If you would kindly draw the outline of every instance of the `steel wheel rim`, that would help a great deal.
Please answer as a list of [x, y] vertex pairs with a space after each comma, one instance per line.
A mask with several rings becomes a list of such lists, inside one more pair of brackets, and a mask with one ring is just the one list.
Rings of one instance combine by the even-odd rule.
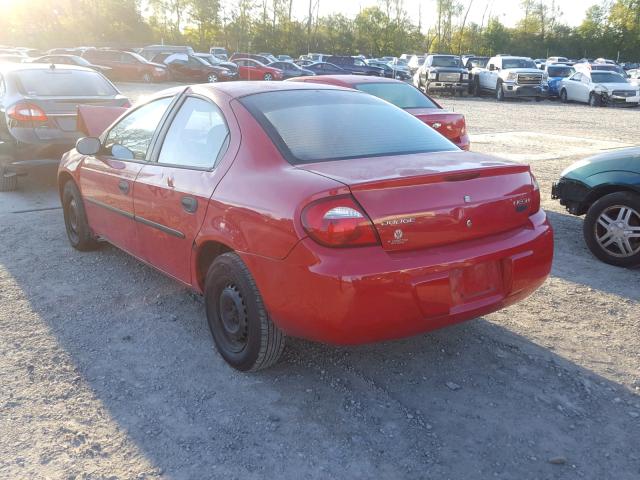
[[626, 205], [614, 205], [607, 208], [599, 215], [594, 228], [594, 234], [599, 246], [608, 254], [618, 258], [627, 258], [640, 253], [640, 213], [634, 209]]
[[218, 80], [217, 76], [212, 74], [213, 75], [209, 75], [208, 80], [210, 83], [214, 83], [218, 81]]
[[220, 293], [218, 301], [218, 314], [224, 346], [229, 351], [235, 353], [240, 353], [246, 348], [248, 341], [248, 314], [243, 297], [238, 288], [233, 284], [228, 284]]

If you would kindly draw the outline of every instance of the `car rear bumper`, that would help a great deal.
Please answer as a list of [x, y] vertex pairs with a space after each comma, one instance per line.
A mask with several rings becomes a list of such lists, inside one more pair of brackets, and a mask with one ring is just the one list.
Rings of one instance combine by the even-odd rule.
[[339, 250], [321, 247], [308, 238], [301, 241], [284, 260], [274, 260], [247, 254], [242, 255], [254, 276], [265, 303], [275, 323], [288, 335], [334, 344], [359, 344], [411, 336], [487, 314], [512, 304], [528, 296], [545, 281], [550, 271], [553, 254], [553, 232], [544, 212], [540, 211], [531, 217], [527, 227], [481, 239], [417, 251], [390, 254], [378, 247]]

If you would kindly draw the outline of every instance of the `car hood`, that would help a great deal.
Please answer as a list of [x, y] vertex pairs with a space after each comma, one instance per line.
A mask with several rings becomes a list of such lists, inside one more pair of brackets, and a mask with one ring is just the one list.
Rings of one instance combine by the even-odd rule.
[[628, 83], [598, 83], [595, 85], [601, 85], [610, 91], [617, 90], [637, 90], [637, 88], [632, 85]]
[[640, 147], [634, 147], [632, 148], [622, 149], [593, 156], [579, 161], [573, 164], [563, 171], [560, 176], [576, 180], [583, 180], [593, 175], [604, 172], [611, 171], [623, 171], [632, 172], [640, 174]]

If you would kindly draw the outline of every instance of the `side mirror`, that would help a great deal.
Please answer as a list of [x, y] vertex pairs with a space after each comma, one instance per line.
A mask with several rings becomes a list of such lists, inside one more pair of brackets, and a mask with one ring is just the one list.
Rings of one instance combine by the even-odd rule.
[[84, 137], [79, 139], [76, 143], [76, 149], [79, 153], [83, 155], [92, 156], [98, 154], [101, 149], [101, 144], [100, 139], [93, 137]]
[[489, 66], [489, 71], [495, 71], [496, 69], [495, 65], [491, 64]]

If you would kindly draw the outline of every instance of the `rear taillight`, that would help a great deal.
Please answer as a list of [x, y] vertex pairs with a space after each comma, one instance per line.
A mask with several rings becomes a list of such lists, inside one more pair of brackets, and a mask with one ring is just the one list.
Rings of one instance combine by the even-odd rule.
[[534, 188], [532, 193], [532, 197], [531, 208], [530, 210], [532, 214], [538, 212], [540, 209], [541, 198], [539, 185], [535, 177], [532, 172], [531, 175], [532, 183]]
[[36, 105], [25, 103], [19, 103], [10, 107], [7, 111], [7, 115], [9, 118], [19, 122], [46, 122], [48, 118], [44, 111]]
[[306, 206], [302, 212], [301, 218], [304, 229], [313, 240], [324, 246], [337, 248], [376, 245], [380, 243], [377, 233], [370, 219], [362, 209], [350, 195], [344, 195], [317, 200]]

